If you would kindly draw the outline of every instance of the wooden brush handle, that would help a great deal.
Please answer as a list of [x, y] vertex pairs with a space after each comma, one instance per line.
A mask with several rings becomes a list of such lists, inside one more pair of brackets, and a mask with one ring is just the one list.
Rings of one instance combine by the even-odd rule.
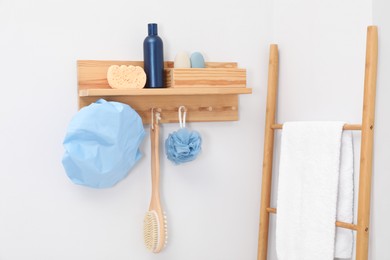
[[164, 248], [166, 240], [166, 228], [164, 220], [164, 216], [161, 205], [160, 198], [160, 176], [159, 145], [159, 133], [160, 131], [158, 123], [154, 122], [151, 128], [151, 150], [152, 156], [151, 154], [152, 184], [152, 194], [151, 199], [150, 210], [154, 210], [157, 214], [159, 225], [158, 224], [159, 232], [159, 242], [154, 252], [157, 253], [161, 251]]
[[151, 200], [150, 209], [157, 210], [161, 211], [160, 200], [160, 166], [159, 168], [160, 163], [159, 156], [159, 127], [158, 123], [154, 123], [151, 127], [150, 134], [151, 132], [151, 168], [152, 174], [151, 172], [152, 180], [152, 193]]

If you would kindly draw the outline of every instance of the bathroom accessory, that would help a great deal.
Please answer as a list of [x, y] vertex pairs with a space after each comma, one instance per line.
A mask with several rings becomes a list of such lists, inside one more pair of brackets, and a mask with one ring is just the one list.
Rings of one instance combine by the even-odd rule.
[[198, 52], [195, 52], [191, 54], [190, 60], [191, 64], [191, 68], [205, 68], [205, 62], [204, 58], [202, 54]]
[[167, 156], [167, 158], [175, 164], [179, 164], [195, 160], [201, 150], [202, 141], [201, 137], [199, 133], [195, 131], [189, 131], [185, 126], [186, 120], [186, 116], [187, 112], [185, 106], [180, 106], [178, 110], [178, 115], [179, 119], [180, 129], [170, 134], [165, 142], [165, 149]]
[[174, 68], [205, 68], [205, 63], [203, 55], [201, 53], [197, 52], [192, 53], [189, 57], [187, 53], [188, 52], [182, 51], [176, 54], [174, 61]]
[[[363, 107], [362, 124], [358, 125], [345, 124], [343, 130], [361, 130], [361, 139], [360, 172], [358, 194], [358, 215], [357, 224], [336, 221], [336, 226], [356, 231], [356, 260], [368, 260], [370, 210], [371, 180], [372, 170], [372, 157], [374, 128], [375, 106], [376, 83], [378, 52], [378, 34], [376, 26], [369, 26], [367, 30], [367, 37]], [[269, 224], [269, 214], [277, 212], [277, 209], [271, 207], [270, 202], [272, 178], [272, 170], [274, 139], [274, 131], [278, 129], [282, 129], [284, 125], [275, 123], [278, 74], [278, 46], [273, 43], [270, 47], [270, 53], [268, 77], [268, 84], [265, 127], [264, 148], [263, 168], [261, 192], [261, 200], [258, 251], [258, 260], [267, 260]]]
[[187, 53], [183, 51], [181, 52], [180, 52], [175, 56], [174, 63], [174, 68], [191, 68], [191, 64], [190, 59]]
[[153, 23], [148, 24], [148, 35], [145, 39], [143, 44], [144, 58], [144, 67], [147, 77], [146, 88], [160, 88], [164, 87], [164, 67], [163, 48], [163, 44], [162, 40], [158, 35], [157, 24]]
[[[162, 116], [161, 123], [171, 123], [178, 122], [177, 114], [177, 110], [180, 105], [185, 104], [190, 113], [187, 117], [187, 122], [239, 121], [239, 94], [251, 94], [253, 89], [245, 87], [238, 87], [219, 85], [212, 87], [171, 88], [137, 89], [113, 89], [108, 85], [107, 78], [107, 69], [112, 65], [124, 65], [143, 66], [143, 61], [124, 61], [102, 60], [78, 60], [77, 65], [78, 93], [78, 100], [79, 108], [85, 107], [101, 98], [111, 101], [126, 103], [136, 110], [143, 120], [144, 124], [149, 124], [151, 120], [150, 115], [150, 109], [153, 107], [161, 108], [161, 112]], [[206, 62], [207, 68], [231, 68], [233, 69], [238, 67], [237, 63], [233, 62]], [[165, 69], [173, 68], [173, 61], [169, 61], [165, 62]]]
[[130, 170], [138, 161], [142, 155], [139, 150], [139, 146], [141, 143], [145, 134], [141, 118], [136, 111], [126, 104], [115, 102], [109, 102], [101, 99], [80, 110], [72, 119], [68, 127], [64, 142], [65, 153], [62, 162], [68, 176], [74, 183], [94, 188], [106, 188], [114, 185], [127, 176]]
[[110, 87], [117, 89], [141, 89], [145, 86], [146, 82], [146, 75], [142, 67], [138, 66], [126, 65], [112, 65], [108, 68], [107, 75], [107, 80]]
[[167, 224], [165, 212], [163, 212], [160, 199], [160, 177], [159, 144], [159, 127], [160, 113], [155, 108], [151, 108], [151, 125], [150, 129], [151, 143], [151, 165], [152, 187], [151, 199], [149, 209], [144, 218], [144, 242], [147, 249], [154, 253], [158, 253], [167, 245]]
[[[281, 143], [277, 199], [278, 213], [276, 217], [276, 251], [279, 259], [306, 259], [327, 260], [335, 258], [352, 258], [353, 231], [339, 228], [336, 236], [335, 223], [337, 214], [337, 220], [352, 223], [353, 219], [353, 148], [351, 131], [343, 131], [344, 122], [337, 122], [326, 121], [322, 122], [284, 122]], [[321, 216], [320, 221], [317, 216]]]
[[203, 88], [224, 87], [228, 87], [235, 88], [239, 87], [246, 88], [246, 69], [236, 68], [166, 68], [166, 82], [167, 88]]

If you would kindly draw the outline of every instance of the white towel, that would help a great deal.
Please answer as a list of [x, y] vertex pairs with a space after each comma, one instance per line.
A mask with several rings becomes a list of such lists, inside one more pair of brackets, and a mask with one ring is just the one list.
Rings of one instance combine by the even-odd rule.
[[[338, 220], [351, 223], [353, 214], [353, 161], [352, 138], [350, 131], [343, 134], [343, 122], [288, 122], [283, 125], [278, 189], [276, 229], [276, 247], [278, 260], [330, 260], [335, 257], [348, 258], [352, 257], [353, 235], [351, 230], [341, 230], [337, 232], [337, 236], [335, 240], [336, 232], [335, 222], [337, 213]], [[336, 207], [340, 207], [336, 212]]]

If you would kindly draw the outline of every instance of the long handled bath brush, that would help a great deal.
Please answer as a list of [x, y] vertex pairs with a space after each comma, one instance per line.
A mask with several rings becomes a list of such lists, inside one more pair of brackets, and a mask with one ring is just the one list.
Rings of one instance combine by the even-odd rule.
[[[159, 156], [159, 127], [158, 123], [159, 117], [159, 113], [154, 114], [152, 109], [152, 121], [150, 132], [151, 134], [151, 150], [152, 154], [151, 158], [152, 186], [151, 202], [150, 203], [149, 210], [146, 214], [144, 218], [144, 241], [146, 248], [150, 251], [154, 253], [158, 253], [166, 246], [167, 240], [167, 226], [165, 213], [162, 210], [160, 199], [159, 185], [160, 181]], [[156, 116], [155, 120], [153, 120], [153, 116]]]

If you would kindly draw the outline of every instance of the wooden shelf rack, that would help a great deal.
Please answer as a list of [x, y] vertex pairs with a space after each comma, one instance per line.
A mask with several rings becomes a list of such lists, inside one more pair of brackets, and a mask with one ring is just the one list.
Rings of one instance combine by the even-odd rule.
[[[178, 121], [177, 111], [180, 106], [184, 105], [189, 112], [187, 115], [187, 121], [234, 121], [238, 120], [238, 94], [251, 94], [253, 89], [244, 87], [209, 87], [195, 88], [197, 87], [183, 88], [135, 89], [126, 90], [110, 88], [107, 81], [106, 75], [108, 67], [112, 65], [131, 65], [142, 66], [142, 62], [138, 61], [107, 61], [79, 60], [77, 64], [78, 76], [78, 90], [79, 108], [86, 106], [102, 98], [108, 101], [115, 101], [125, 103], [129, 105], [139, 113], [142, 118], [144, 123], [150, 123], [150, 112], [152, 107], [161, 109], [161, 123], [169, 123]], [[237, 63], [231, 62], [227, 63], [211, 62], [205, 65], [211, 68], [233, 68], [237, 67]], [[172, 67], [172, 62], [166, 62], [165, 65], [168, 69]]]

